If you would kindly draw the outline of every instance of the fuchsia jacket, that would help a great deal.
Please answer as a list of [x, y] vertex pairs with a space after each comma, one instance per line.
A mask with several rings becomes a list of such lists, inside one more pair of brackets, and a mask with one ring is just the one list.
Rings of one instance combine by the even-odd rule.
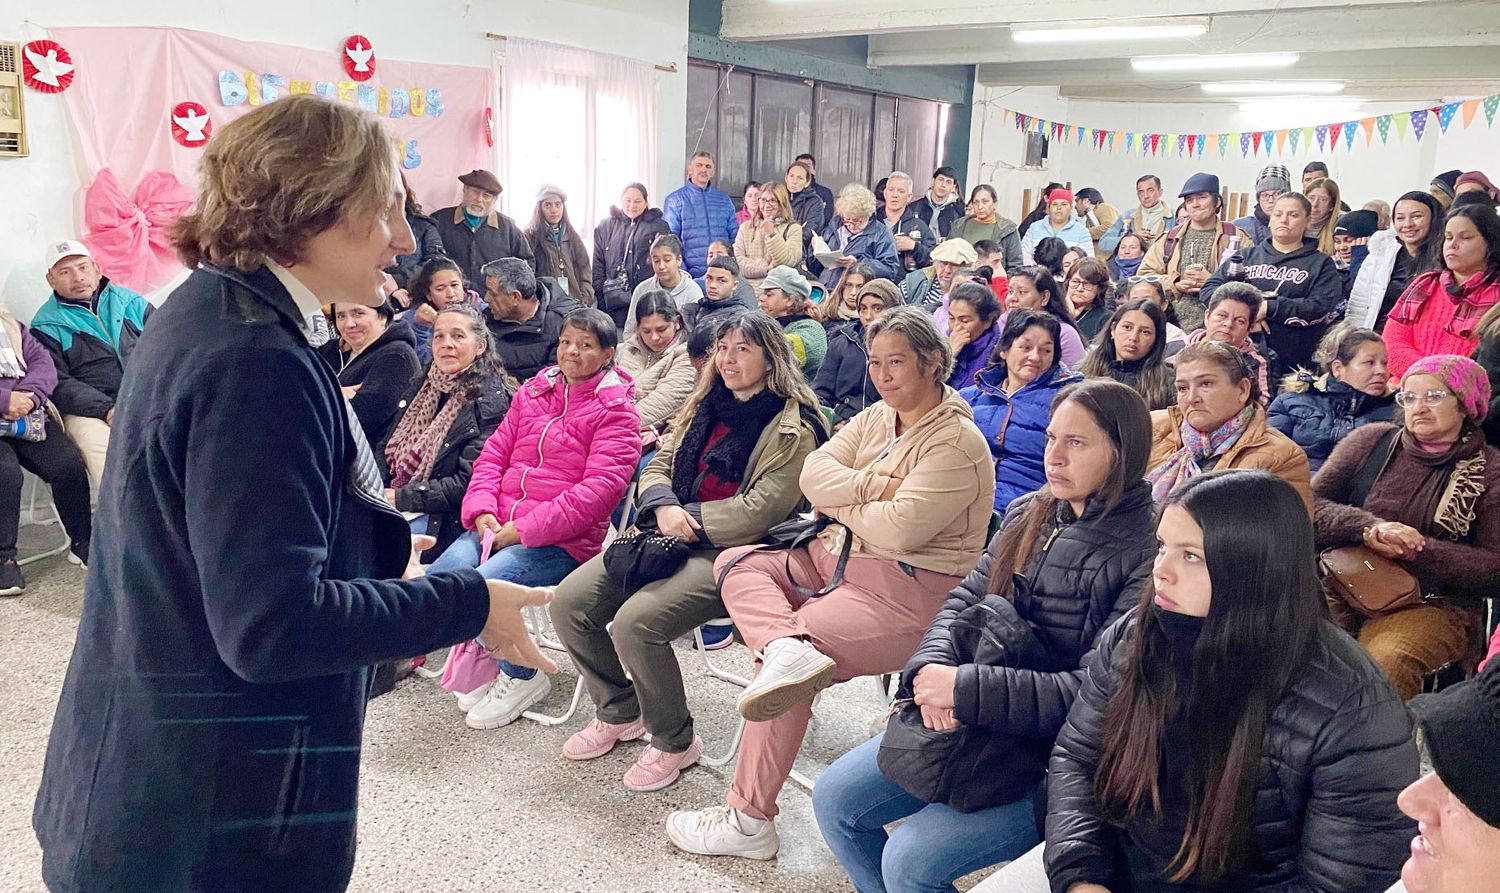
[[462, 524], [471, 531], [479, 514], [492, 513], [503, 523], [513, 521], [524, 547], [560, 546], [581, 563], [599, 553], [612, 512], [626, 491], [640, 457], [639, 418], [633, 396], [633, 380], [625, 373], [612, 365], [584, 382], [569, 385], [558, 366], [548, 366], [522, 386], [493, 435], [487, 440], [475, 464], [461, 510]]

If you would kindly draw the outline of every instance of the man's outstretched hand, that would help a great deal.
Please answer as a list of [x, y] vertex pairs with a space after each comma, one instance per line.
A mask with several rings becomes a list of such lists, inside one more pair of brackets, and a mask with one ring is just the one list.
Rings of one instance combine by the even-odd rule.
[[525, 626], [522, 609], [531, 606], [543, 606], [552, 602], [552, 590], [524, 586], [506, 581], [487, 580], [491, 600], [489, 617], [478, 640], [494, 657], [522, 666], [538, 669], [550, 674], [558, 672], [556, 664], [541, 651]]

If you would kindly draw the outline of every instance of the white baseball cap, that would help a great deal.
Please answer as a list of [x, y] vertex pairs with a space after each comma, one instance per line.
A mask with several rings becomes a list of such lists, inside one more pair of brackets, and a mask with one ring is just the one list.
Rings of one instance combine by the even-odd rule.
[[46, 257], [46, 267], [49, 271], [60, 261], [70, 257], [83, 256], [92, 259], [92, 254], [84, 244], [75, 240], [64, 240], [58, 242], [50, 243], [47, 248]]

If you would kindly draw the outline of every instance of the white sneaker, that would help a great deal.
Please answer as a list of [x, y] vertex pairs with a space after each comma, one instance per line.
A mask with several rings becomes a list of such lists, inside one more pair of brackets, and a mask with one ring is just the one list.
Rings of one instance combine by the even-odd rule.
[[546, 673], [538, 671], [530, 680], [515, 679], [502, 672], [491, 685], [483, 698], [466, 713], [466, 725], [472, 729], [483, 730], [495, 729], [514, 722], [524, 712], [547, 697], [551, 687], [550, 679]]
[[484, 684], [468, 693], [454, 692], [459, 707], [462, 713], [467, 713], [482, 700], [488, 693], [491, 684]]
[[684, 851], [701, 855], [730, 856], [761, 860], [774, 859], [779, 851], [779, 838], [774, 822], [754, 819], [728, 806], [717, 806], [695, 811], [677, 811], [670, 814], [666, 822], [667, 835], [673, 844]]
[[784, 636], [770, 642], [764, 650], [761, 669], [737, 700], [737, 710], [746, 720], [759, 722], [772, 720], [798, 705], [812, 699], [817, 692], [832, 685], [836, 662], [803, 640]]

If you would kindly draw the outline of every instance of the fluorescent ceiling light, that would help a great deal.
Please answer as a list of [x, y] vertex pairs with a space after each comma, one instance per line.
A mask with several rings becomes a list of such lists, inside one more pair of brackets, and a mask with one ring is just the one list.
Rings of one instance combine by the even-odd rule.
[[1204, 82], [1199, 85], [1205, 94], [1218, 95], [1329, 95], [1341, 93], [1346, 85], [1343, 81], [1309, 81], [1282, 80], [1278, 81], [1238, 81]]
[[1256, 54], [1207, 54], [1131, 57], [1132, 69], [1139, 72], [1167, 72], [1205, 70], [1266, 69], [1290, 67], [1298, 61], [1299, 53], [1260, 53]]
[[1201, 36], [1208, 31], [1211, 19], [1207, 17], [1170, 18], [1127, 20], [1091, 20], [1014, 24], [1010, 26], [1012, 38], [1016, 43], [1050, 43], [1121, 40], [1190, 38]]

